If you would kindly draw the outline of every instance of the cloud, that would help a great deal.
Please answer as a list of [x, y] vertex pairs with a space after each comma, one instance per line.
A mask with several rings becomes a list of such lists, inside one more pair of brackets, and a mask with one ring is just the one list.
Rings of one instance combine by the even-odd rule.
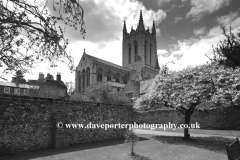
[[[119, 39], [119, 34], [122, 30], [122, 26], [120, 17], [115, 14], [115, 9], [106, 6], [105, 2], [102, 1], [96, 2], [93, 0], [89, 0], [87, 1], [81, 1], [80, 5], [83, 7], [84, 11], [84, 19], [86, 26], [86, 41], [95, 42], [95, 43], [100, 42], [108, 42], [114, 40]], [[66, 35], [70, 40], [74, 41], [81, 40], [79, 34], [72, 30], [69, 30]]]
[[201, 27], [203, 28], [196, 29], [193, 31], [196, 36], [201, 35], [203, 35], [205, 32], [206, 28], [205, 27]]
[[[136, 28], [139, 18], [141, 8], [143, 12], [143, 17], [146, 28], [149, 26], [151, 27], [153, 22], [151, 21], [155, 20], [156, 27], [162, 20], [166, 18], [166, 12], [160, 9], [156, 10], [147, 9], [143, 6], [142, 2], [129, 0], [118, 0], [114, 1], [110, 0], [85, 0], [80, 2], [80, 4], [84, 10], [84, 19], [86, 26], [86, 39], [84, 40], [82, 38], [78, 31], [73, 30], [67, 26], [66, 34], [65, 34], [68, 39], [72, 42], [79, 41], [77, 40], [86, 41], [97, 43], [103, 43], [121, 39], [122, 34], [123, 20], [126, 19], [127, 25], [127, 29], [129, 32], [132, 25]], [[53, 12], [52, 6], [48, 8]], [[160, 29], [157, 33], [160, 34]]]
[[183, 3], [179, 6], [180, 8], [185, 6], [187, 4], [188, 0], [182, 0], [181, 2]]
[[178, 21], [179, 21], [183, 18], [179, 16], [176, 16], [174, 22], [174, 23], [178, 23]]
[[168, 3], [172, 0], [156, 0], [158, 5], [159, 6], [163, 4], [164, 3]]
[[175, 4], [171, 5], [172, 6], [168, 9], [164, 11], [169, 12], [176, 7], [176, 4]]
[[230, 24], [234, 30], [235, 28], [239, 27], [240, 22], [239, 13], [240, 10], [236, 11], [238, 12], [231, 12], [227, 15], [221, 16], [222, 17], [217, 17], [217, 19], [216, 19], [218, 23], [219, 24], [224, 27], [229, 27]]
[[159, 28], [156, 29], [156, 34], [157, 36], [161, 36], [161, 33]]
[[[212, 45], [215, 47], [219, 42], [225, 39], [225, 37], [222, 33], [222, 30], [220, 25], [211, 28], [207, 33], [204, 28], [203, 30], [202, 28], [198, 29], [195, 33], [198, 34], [202, 33], [202, 29], [203, 31], [204, 29], [205, 33], [200, 39], [196, 39], [192, 38], [185, 40], [179, 40], [175, 46], [171, 46], [170, 51], [166, 57], [166, 52], [162, 51], [157, 53], [161, 53], [163, 54], [159, 54], [159, 64], [165, 64], [170, 61], [172, 61], [176, 63], [174, 64], [170, 64], [168, 65], [170, 69], [175, 70], [181, 70], [189, 65], [192, 66], [200, 65], [211, 61], [207, 58], [213, 56], [213, 52]], [[219, 23], [219, 24], [223, 24], [223, 22], [227, 22], [230, 17], [230, 20], [232, 16], [236, 19], [232, 18], [232, 23], [235, 26], [232, 31], [233, 33], [237, 33], [238, 29], [240, 26], [240, 18], [232, 15], [234, 13], [230, 13], [230, 14], [220, 17], [217, 19]]]
[[169, 52], [168, 51], [164, 49], [165, 50], [158, 49], [157, 52], [158, 57], [159, 56], [168, 57], [169, 56]]
[[210, 14], [224, 7], [229, 5], [230, 4], [230, 0], [191, 0], [191, 4], [192, 6], [191, 10], [187, 13], [187, 17], [192, 17], [194, 21], [195, 20], [198, 20], [203, 16], [206, 14]]

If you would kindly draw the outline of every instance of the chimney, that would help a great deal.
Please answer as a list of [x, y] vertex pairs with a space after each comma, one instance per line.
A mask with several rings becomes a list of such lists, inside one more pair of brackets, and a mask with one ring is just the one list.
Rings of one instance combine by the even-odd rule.
[[57, 81], [61, 81], [61, 75], [58, 71], [57, 74], [57, 78], [56, 79]]
[[41, 71], [39, 74], [39, 79], [38, 80], [39, 82], [43, 82], [44, 78], [44, 75]]

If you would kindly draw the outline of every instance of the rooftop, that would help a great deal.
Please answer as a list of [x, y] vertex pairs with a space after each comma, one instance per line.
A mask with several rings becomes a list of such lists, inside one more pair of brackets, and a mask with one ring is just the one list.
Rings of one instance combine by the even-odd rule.
[[38, 85], [33, 85], [23, 84], [19, 83], [18, 86], [16, 83], [10, 82], [6, 82], [0, 81], [0, 85], [5, 86], [12, 87], [16, 87], [30, 89], [30, 88], [33, 89], [39, 89], [40, 86]]
[[89, 55], [85, 53], [89, 59], [96, 60], [96, 61], [104, 64], [109, 65], [124, 71], [129, 71], [127, 69], [122, 67], [122, 66], [109, 62], [105, 60], [103, 60], [99, 58]]
[[140, 90], [140, 94], [144, 94], [148, 92], [149, 92], [150, 89], [154, 79], [150, 79], [150, 80], [141, 81], [140, 84], [141, 85]]
[[129, 81], [133, 86], [138, 92], [140, 89], [140, 82], [138, 81], [131, 80]]

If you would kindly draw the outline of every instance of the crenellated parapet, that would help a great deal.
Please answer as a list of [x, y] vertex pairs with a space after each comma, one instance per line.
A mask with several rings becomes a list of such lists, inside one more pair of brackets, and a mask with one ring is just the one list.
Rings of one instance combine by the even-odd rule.
[[124, 37], [124, 39], [127, 39], [140, 33], [138, 32], [140, 32], [144, 35], [151, 37], [153, 39], [157, 38], [156, 37], [156, 34], [152, 32], [150, 32], [149, 28], [145, 30], [140, 31], [140, 29], [139, 31], [137, 27], [136, 30], [134, 30], [133, 27], [129, 33], [127, 32], [125, 32]]

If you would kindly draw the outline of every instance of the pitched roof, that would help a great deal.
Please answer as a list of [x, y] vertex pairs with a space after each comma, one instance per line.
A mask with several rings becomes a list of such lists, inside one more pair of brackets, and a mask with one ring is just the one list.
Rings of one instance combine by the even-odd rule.
[[150, 89], [154, 79], [150, 79], [150, 80], [141, 81], [140, 86], [141, 86], [140, 89], [140, 94], [144, 94], [148, 92], [149, 92]]
[[6, 82], [0, 81], [0, 85], [4, 86], [13, 87], [25, 88], [30, 89], [38, 89], [39, 87], [39, 85], [32, 85], [19, 83], [18, 86], [16, 83], [10, 82]]
[[57, 86], [65, 89], [66, 88], [67, 88], [63, 81], [51, 80], [45, 79], [42, 84], [42, 85], [53, 86]]
[[129, 71], [127, 69], [119, 65], [109, 62], [105, 60], [103, 60], [99, 58], [89, 55], [85, 53], [88, 58], [93, 60], [97, 60], [96, 61], [104, 64], [109, 65], [122, 70], [125, 71]]
[[140, 91], [140, 82], [139, 81], [129, 80], [129, 81], [137, 91]]

